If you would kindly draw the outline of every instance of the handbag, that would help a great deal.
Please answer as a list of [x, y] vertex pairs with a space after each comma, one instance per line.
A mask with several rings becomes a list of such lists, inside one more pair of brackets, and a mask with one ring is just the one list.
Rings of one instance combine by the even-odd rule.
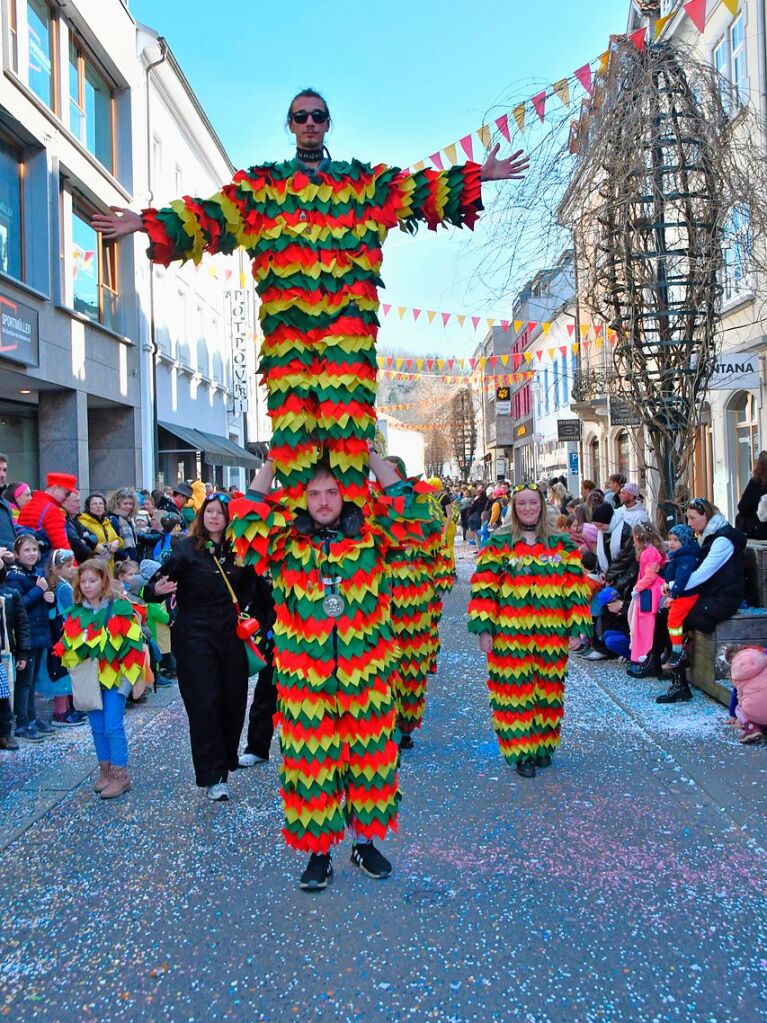
[[652, 598], [652, 591], [649, 589], [640, 591], [639, 596], [639, 610], [644, 613], [648, 612], [652, 612], [653, 599]]
[[259, 622], [253, 617], [242, 611], [233, 589], [217, 557], [213, 554], [213, 559], [227, 587], [237, 615], [237, 622], [235, 631], [238, 638], [243, 641], [247, 660], [249, 676], [256, 675], [266, 666], [266, 662], [262, 656], [255, 641], [255, 637], [260, 629]]
[[69, 669], [72, 686], [72, 693], [75, 709], [84, 712], [103, 710], [103, 704], [98, 674], [98, 659], [90, 658]]

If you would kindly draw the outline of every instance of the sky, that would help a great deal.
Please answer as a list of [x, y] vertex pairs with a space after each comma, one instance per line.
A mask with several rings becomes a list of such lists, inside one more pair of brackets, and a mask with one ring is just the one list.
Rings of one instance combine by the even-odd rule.
[[[293, 146], [284, 126], [288, 102], [299, 89], [310, 85], [326, 95], [335, 126], [326, 141], [333, 157], [409, 166], [476, 129], [492, 109], [495, 117], [597, 57], [607, 47], [610, 34], [626, 31], [630, 0], [391, 0], [375, 3], [328, 0], [308, 4], [211, 2], [207, 0], [129, 0], [133, 17], [163, 34], [236, 167], [291, 157]], [[514, 298], [487, 272], [487, 246], [494, 237], [488, 214], [473, 234], [466, 230], [420, 231], [415, 237], [392, 231], [385, 246], [383, 303], [508, 320]], [[469, 357], [484, 334], [467, 323], [462, 330], [454, 319], [445, 329], [437, 316], [430, 327], [423, 316], [417, 323], [393, 315], [383, 318], [378, 349], [406, 349], [417, 354]], [[484, 185], [483, 201], [509, 199], [514, 182]], [[517, 278], [531, 277], [541, 267], [527, 249], [528, 265], [514, 267]], [[513, 148], [531, 145], [535, 138], [521, 139]], [[501, 157], [513, 150], [504, 142]]]

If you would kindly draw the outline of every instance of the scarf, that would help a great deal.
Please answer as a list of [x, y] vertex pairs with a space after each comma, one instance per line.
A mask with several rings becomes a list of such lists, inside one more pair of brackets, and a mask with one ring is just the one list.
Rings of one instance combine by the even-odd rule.
[[[625, 520], [622, 511], [615, 511], [606, 533], [601, 530], [598, 531], [596, 552], [599, 565], [602, 572], [606, 572], [610, 565], [619, 555], [622, 545], [622, 531]], [[609, 559], [605, 550], [605, 535], [610, 536], [610, 554]]]

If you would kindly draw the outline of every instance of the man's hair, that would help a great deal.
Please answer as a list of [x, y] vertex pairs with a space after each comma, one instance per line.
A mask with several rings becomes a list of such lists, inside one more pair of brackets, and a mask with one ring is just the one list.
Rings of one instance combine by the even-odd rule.
[[8, 462], [8, 457], [6, 454], [0, 453], [0, 463], [5, 463], [7, 466]]
[[290, 101], [286, 118], [286, 125], [290, 127], [291, 121], [291, 115], [293, 104], [298, 99], [303, 97], [312, 98], [318, 100], [323, 104], [328, 115], [328, 124], [332, 124], [332, 119], [328, 104], [324, 96], [313, 88], [309, 87], [300, 90]]
[[596, 490], [596, 483], [589, 479], [584, 479], [581, 484], [581, 489], [587, 489], [591, 491]]
[[614, 473], [609, 478], [609, 483], [616, 483], [621, 485], [621, 486], [627, 482], [627, 477], [620, 473]]
[[328, 461], [322, 459], [317, 462], [313, 468], [312, 475], [307, 484], [307, 488], [312, 481], [329, 477], [337, 481], [334, 473]]
[[593, 552], [589, 551], [584, 551], [581, 556], [581, 561], [583, 568], [587, 571], [594, 571], [598, 565], [597, 555]]

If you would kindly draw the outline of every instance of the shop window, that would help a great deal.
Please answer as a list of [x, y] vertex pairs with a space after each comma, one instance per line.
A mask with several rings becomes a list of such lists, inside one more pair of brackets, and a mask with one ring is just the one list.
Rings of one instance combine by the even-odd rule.
[[737, 205], [731, 209], [723, 225], [722, 238], [723, 261], [722, 274], [723, 296], [725, 301], [736, 299], [751, 292], [751, 275], [749, 271], [750, 259], [751, 235], [748, 209], [742, 205]]
[[52, 110], [56, 110], [56, 63], [55, 24], [51, 9], [45, 0], [27, 0], [28, 38], [29, 45], [28, 76], [29, 88]]
[[76, 311], [118, 332], [120, 328], [119, 301], [117, 282], [117, 252], [115, 244], [105, 243], [92, 227], [90, 222], [93, 211], [77, 200], [73, 200], [71, 221], [72, 243], [73, 306]]
[[598, 438], [595, 437], [590, 441], [589, 448], [590, 478], [597, 481], [598, 486], [601, 475], [600, 462], [600, 447]]
[[22, 214], [22, 188], [23, 162], [21, 152], [0, 137], [0, 268], [2, 272], [18, 279], [23, 279]]
[[628, 478], [630, 477], [630, 467], [629, 463], [630, 455], [630, 441], [628, 432], [624, 430], [619, 433], [616, 438], [616, 461], [617, 467], [616, 471]]
[[693, 471], [693, 483], [692, 492], [696, 495], [710, 498], [713, 494], [713, 449], [710, 406], [704, 403], [699, 416], [700, 424], [696, 430]]
[[752, 393], [746, 391], [736, 392], [731, 400], [728, 409], [731, 431], [735, 444], [735, 484], [738, 497], [742, 494], [751, 476], [759, 451], [759, 432], [757, 402]]
[[713, 66], [721, 77], [722, 98], [725, 109], [730, 113], [736, 112], [748, 102], [748, 81], [745, 39], [745, 27], [743, 15], [739, 14], [734, 20], [727, 31], [719, 40], [713, 50]]
[[69, 65], [69, 126], [71, 131], [96, 159], [110, 172], [114, 171], [113, 121], [114, 98], [112, 90], [103, 75], [99, 72], [91, 59], [76, 41], [72, 40], [70, 44]]

